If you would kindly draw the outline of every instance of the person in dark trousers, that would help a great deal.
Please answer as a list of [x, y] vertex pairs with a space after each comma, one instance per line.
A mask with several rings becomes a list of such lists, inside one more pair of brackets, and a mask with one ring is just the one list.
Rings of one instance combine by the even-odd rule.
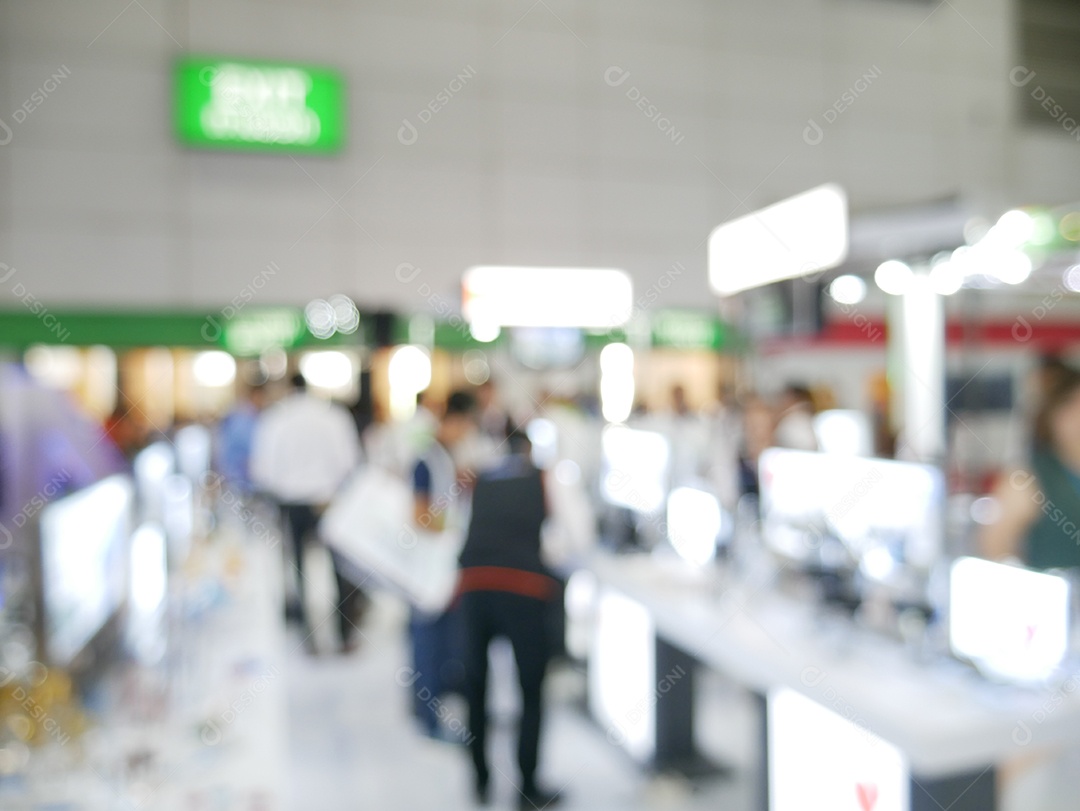
[[[455, 524], [466, 489], [462, 480], [467, 472], [458, 469], [452, 452], [475, 431], [475, 400], [468, 392], [455, 391], [449, 396], [433, 439], [414, 462], [412, 476], [414, 502], [413, 521], [415, 531], [439, 533]], [[409, 633], [416, 680], [413, 686], [413, 710], [427, 737], [459, 744], [460, 739], [442, 724], [437, 708], [444, 694], [460, 690], [460, 648], [458, 616], [453, 606], [444, 611], [429, 612], [413, 607], [410, 613]]]
[[542, 473], [529, 461], [530, 441], [520, 432], [510, 434], [511, 456], [476, 478], [469, 529], [460, 558], [459, 600], [465, 639], [464, 663], [471, 738], [469, 744], [475, 772], [476, 801], [488, 803], [490, 775], [486, 753], [488, 649], [493, 638], [508, 637], [513, 649], [521, 688], [522, 706], [517, 754], [520, 771], [519, 808], [533, 811], [554, 805], [562, 799], [560, 793], [542, 789], [535, 783], [543, 710], [543, 683], [551, 649], [548, 628], [549, 601], [557, 594], [557, 584], [541, 560], [541, 527], [547, 513]]
[[[297, 589], [296, 603], [286, 605], [286, 615], [301, 622], [308, 650], [314, 650], [312, 625], [305, 613], [305, 594], [304, 551], [309, 539], [316, 539], [319, 517], [342, 483], [360, 463], [360, 442], [352, 418], [343, 407], [309, 393], [302, 375], [296, 373], [291, 380], [291, 393], [262, 412], [256, 425], [252, 441], [250, 472], [252, 482], [277, 501], [290, 532]], [[357, 609], [365, 604], [366, 597], [345, 575], [335, 559], [334, 564], [338, 592], [337, 615], [342, 651], [350, 651], [356, 646], [354, 634]]]

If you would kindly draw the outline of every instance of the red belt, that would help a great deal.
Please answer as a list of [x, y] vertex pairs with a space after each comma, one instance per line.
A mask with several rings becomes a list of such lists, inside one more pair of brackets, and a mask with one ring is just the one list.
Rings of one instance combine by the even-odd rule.
[[459, 594], [474, 591], [502, 591], [542, 600], [551, 599], [556, 585], [552, 578], [542, 574], [504, 567], [491, 566], [468, 567], [460, 571], [457, 590]]

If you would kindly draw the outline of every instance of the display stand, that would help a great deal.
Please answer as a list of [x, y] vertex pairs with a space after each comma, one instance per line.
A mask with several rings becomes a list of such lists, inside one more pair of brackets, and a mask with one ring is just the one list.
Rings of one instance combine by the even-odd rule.
[[[836, 617], [824, 622], [814, 607], [771, 589], [739, 595], [726, 603], [720, 578], [711, 584], [662, 567], [654, 558], [600, 555], [589, 566], [599, 583], [597, 620], [590, 658], [590, 709], [600, 723], [623, 734], [609, 737], [646, 766], [693, 773], [680, 764], [697, 759], [693, 743], [695, 665], [714, 669], [755, 694], [762, 728], [764, 775], [758, 790], [760, 811], [813, 807], [817, 795], [852, 804], [863, 774], [870, 776], [861, 802], [878, 811], [895, 808], [904, 811], [993, 811], [1002, 802], [996, 790], [997, 766], [1027, 753], [1080, 743], [1080, 693], [1053, 684], [1037, 690], [988, 683], [971, 670], [951, 660], [918, 661], [904, 645], [870, 633]], [[770, 796], [769, 773], [779, 762], [773, 728], [782, 730], [786, 762], [798, 773], [774, 772], [774, 785], [799, 785], [807, 796], [781, 802]], [[789, 693], [806, 710], [779, 727], [769, 715], [779, 690]], [[655, 703], [655, 726], [626, 724], [629, 713], [665, 683], [669, 686]], [[886, 752], [884, 761], [869, 756], [855, 771], [849, 766], [869, 749]], [[827, 743], [818, 716], [834, 727]], [[1029, 720], [1022, 740], [1016, 735], [1024, 718]], [[867, 747], [867, 735], [884, 746]], [[1044, 711], [1046, 701], [1054, 701], [1054, 713]], [[881, 802], [873, 801], [880, 784]]]
[[278, 811], [284, 808], [287, 755], [286, 646], [284, 622], [281, 617], [281, 555], [267, 544], [235, 535], [223, 534], [197, 546], [170, 588], [170, 645], [165, 659], [155, 666], [118, 665], [105, 675], [93, 712], [93, 728], [62, 745], [33, 750], [28, 769], [19, 779], [0, 783], [0, 807], [97, 811], [129, 806], [169, 811]]

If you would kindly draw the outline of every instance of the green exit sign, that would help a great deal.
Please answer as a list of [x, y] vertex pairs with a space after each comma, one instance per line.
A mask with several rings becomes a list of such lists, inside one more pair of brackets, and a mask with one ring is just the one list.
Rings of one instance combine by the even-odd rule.
[[302, 153], [330, 153], [340, 150], [344, 143], [345, 117], [344, 81], [340, 73], [328, 68], [238, 59], [186, 58], [176, 64], [174, 121], [178, 138], [184, 144], [199, 147]]

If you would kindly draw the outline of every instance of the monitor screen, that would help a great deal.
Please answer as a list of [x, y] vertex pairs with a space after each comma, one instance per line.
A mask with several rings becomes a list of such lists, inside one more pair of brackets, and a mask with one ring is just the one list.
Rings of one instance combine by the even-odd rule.
[[907, 763], [899, 750], [876, 735], [864, 724], [857, 723], [799, 693], [787, 688], [779, 688], [769, 693], [767, 706], [769, 811], [805, 811], [809, 809], [847, 809], [854, 811], [907, 811], [910, 807], [910, 777]]
[[157, 441], [142, 449], [133, 459], [133, 469], [139, 502], [140, 516], [145, 521], [163, 521], [166, 487], [166, 482], [174, 473], [176, 466], [176, 455], [172, 445], [165, 441]]
[[602, 432], [601, 494], [608, 503], [624, 507], [639, 513], [652, 514], [663, 508], [667, 493], [670, 452], [668, 440], [659, 433], [632, 429], [619, 425], [609, 425]]
[[673, 490], [667, 500], [666, 517], [667, 539], [678, 554], [688, 562], [698, 565], [705, 565], [715, 557], [717, 545], [724, 525], [723, 511], [717, 498], [711, 493], [704, 490], [688, 487], [678, 487]]
[[932, 466], [887, 460], [774, 448], [762, 452], [759, 464], [761, 495], [762, 535], [767, 546], [784, 557], [800, 561], [815, 561], [826, 539], [838, 539], [857, 561], [874, 560], [874, 572], [887, 574], [880, 561], [886, 556], [892, 564], [927, 569], [938, 559], [943, 549], [945, 484], [943, 474]]
[[972, 662], [989, 675], [1007, 680], [1038, 681], [1049, 677], [1067, 654], [1069, 638], [1070, 591], [1068, 582], [1064, 577], [1032, 571], [1020, 567], [973, 558], [961, 558], [953, 563], [950, 576], [949, 635], [951, 651], [958, 657]]
[[584, 336], [580, 329], [560, 327], [515, 327], [510, 330], [510, 351], [513, 358], [525, 367], [536, 370], [569, 369], [579, 364], [584, 356], [585, 350]]
[[39, 526], [41, 545], [45, 615], [46, 647], [51, 664], [62, 665], [69, 664], [123, 604], [127, 593], [127, 559], [133, 507], [133, 486], [126, 476], [113, 476], [47, 505], [41, 512]]
[[192, 424], [180, 429], [176, 432], [174, 443], [179, 471], [193, 481], [198, 483], [203, 481], [211, 466], [211, 431], [204, 426]]

